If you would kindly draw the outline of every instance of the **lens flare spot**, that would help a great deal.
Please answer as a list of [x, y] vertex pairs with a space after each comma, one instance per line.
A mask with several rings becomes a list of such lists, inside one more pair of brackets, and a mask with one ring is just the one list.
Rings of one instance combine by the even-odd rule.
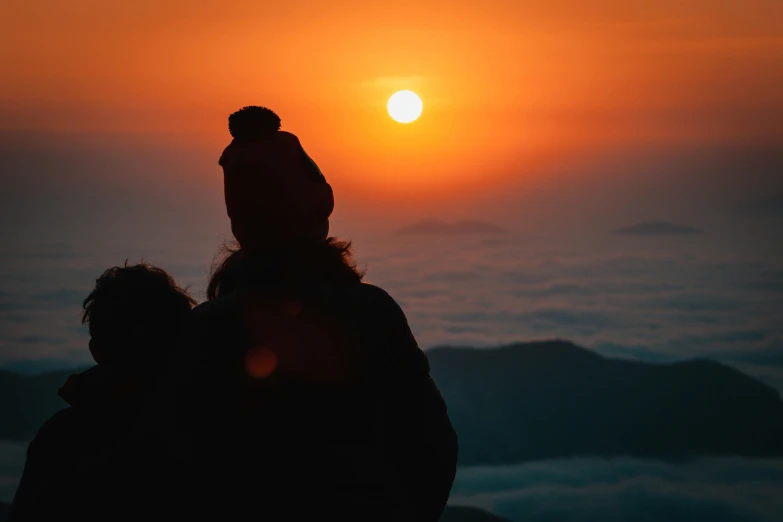
[[270, 348], [266, 346], [252, 347], [247, 353], [244, 360], [245, 370], [251, 377], [258, 378], [265, 378], [270, 376], [276, 370], [278, 363], [278, 358], [275, 352]]

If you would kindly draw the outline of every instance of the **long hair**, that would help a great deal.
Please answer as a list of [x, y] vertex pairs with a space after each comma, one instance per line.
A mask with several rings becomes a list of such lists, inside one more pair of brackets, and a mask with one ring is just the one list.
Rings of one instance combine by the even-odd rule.
[[239, 288], [250, 286], [272, 288], [308, 287], [317, 284], [345, 284], [360, 283], [365, 275], [364, 271], [359, 269], [353, 255], [351, 242], [331, 237], [322, 243], [306, 242], [280, 245], [270, 244], [251, 256], [235, 244], [225, 244], [218, 253], [213, 264], [206, 292], [208, 300], [216, 300]]

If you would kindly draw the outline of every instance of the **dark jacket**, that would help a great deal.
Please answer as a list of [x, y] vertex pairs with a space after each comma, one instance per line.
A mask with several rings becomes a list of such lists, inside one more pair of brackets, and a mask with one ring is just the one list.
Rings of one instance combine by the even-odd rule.
[[[180, 378], [176, 385], [177, 434], [171, 446], [186, 452], [202, 487], [202, 498], [213, 495], [213, 508], [225, 519], [257, 511], [271, 520], [303, 520], [312, 517], [347, 520], [401, 520], [437, 522], [444, 508], [456, 473], [457, 441], [443, 400], [429, 373], [428, 358], [418, 347], [400, 307], [386, 292], [370, 284], [354, 284], [322, 288], [298, 298], [294, 320], [285, 311], [287, 301], [239, 291], [197, 307], [178, 362]], [[265, 345], [280, 346], [269, 377], [248, 376], [248, 349]]]
[[152, 455], [149, 451], [139, 446], [125, 444], [123, 438], [131, 432], [139, 414], [139, 409], [150, 386], [148, 381], [131, 374], [119, 374], [104, 366], [95, 366], [80, 374], [72, 376], [60, 391], [60, 395], [70, 406], [56, 414], [44, 424], [29, 446], [24, 471], [12, 504], [9, 520], [13, 522], [53, 520], [132, 520], [141, 510], [142, 497], [151, 500], [154, 495], [151, 491], [155, 475], [138, 464], [137, 455]]

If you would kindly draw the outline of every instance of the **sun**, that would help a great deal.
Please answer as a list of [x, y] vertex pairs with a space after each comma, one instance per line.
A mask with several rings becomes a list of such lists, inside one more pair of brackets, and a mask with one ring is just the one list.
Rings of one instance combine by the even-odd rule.
[[423, 106], [421, 98], [415, 93], [409, 90], [401, 90], [393, 94], [389, 99], [387, 105], [388, 112], [392, 119], [400, 123], [409, 123], [415, 121], [421, 115]]

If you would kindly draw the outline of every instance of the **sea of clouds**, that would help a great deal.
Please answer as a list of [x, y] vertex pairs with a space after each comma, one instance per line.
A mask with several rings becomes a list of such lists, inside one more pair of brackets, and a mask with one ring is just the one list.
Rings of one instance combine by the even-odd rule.
[[514, 521], [547, 522], [615, 522], [638, 521], [694, 522], [776, 522], [783, 514], [783, 498], [780, 494], [783, 484], [783, 461], [730, 458], [707, 458], [684, 464], [674, 464], [652, 460], [579, 458], [575, 459], [546, 461], [515, 466], [471, 468], [461, 469], [452, 491], [451, 504], [477, 506]]
[[383, 243], [383, 252], [370, 257], [368, 278], [389, 289], [405, 308], [414, 331], [424, 347], [443, 344], [485, 346], [532, 339], [559, 338], [569, 339], [607, 355], [660, 362], [704, 356], [737, 366], [779, 388], [783, 383], [776, 369], [783, 365], [783, 321], [779, 320], [783, 304], [783, 247], [763, 236], [726, 237], [717, 233], [659, 238], [613, 236], [601, 230], [575, 238], [513, 236], [492, 240], [466, 239], [439, 243], [425, 238]]
[[[714, 231], [694, 236], [632, 237], [613, 235], [601, 229], [573, 236], [534, 235], [511, 232], [493, 237], [401, 237], [393, 234], [353, 239], [359, 265], [367, 270], [367, 280], [386, 289], [402, 305], [421, 346], [455, 345], [487, 347], [510, 342], [554, 338], [569, 339], [607, 355], [660, 362], [706, 356], [735, 366], [783, 390], [783, 320], [783, 246], [766, 236], [734, 232], [734, 236]], [[224, 236], [217, 234], [210, 237], [117, 237], [101, 243], [99, 249], [82, 239], [55, 242], [31, 241], [0, 252], [0, 275], [6, 283], [0, 293], [0, 365], [25, 371], [87, 363], [87, 331], [80, 323], [80, 304], [104, 268], [118, 264], [146, 260], [167, 268], [201, 300], [212, 260]]]

